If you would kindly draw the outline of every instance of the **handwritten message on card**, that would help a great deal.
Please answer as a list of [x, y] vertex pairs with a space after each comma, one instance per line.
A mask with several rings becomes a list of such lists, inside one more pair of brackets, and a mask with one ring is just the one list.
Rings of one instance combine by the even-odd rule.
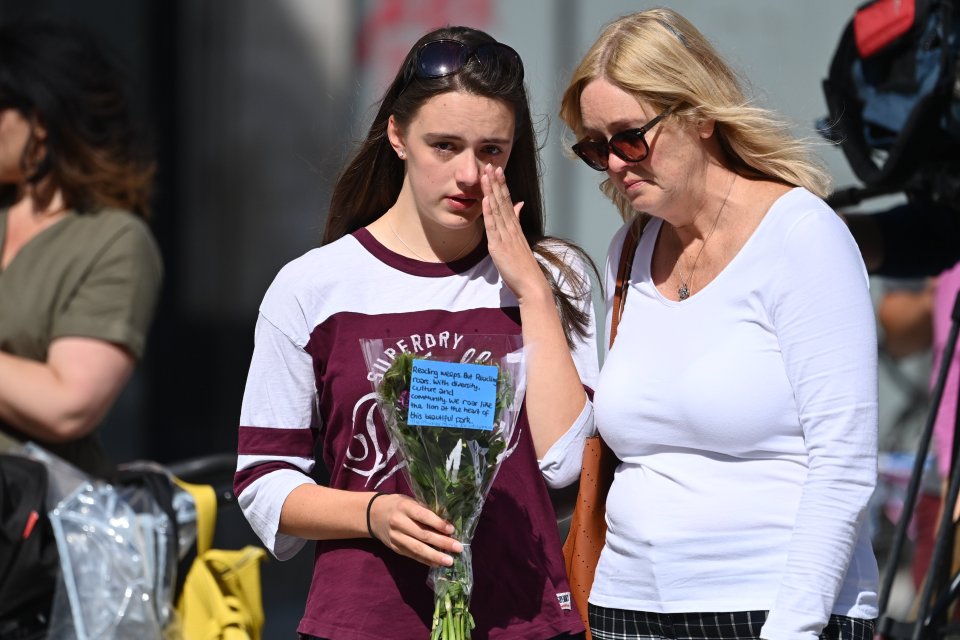
[[494, 415], [498, 370], [495, 366], [423, 360], [414, 360], [412, 367], [408, 420], [410, 425], [492, 430]]

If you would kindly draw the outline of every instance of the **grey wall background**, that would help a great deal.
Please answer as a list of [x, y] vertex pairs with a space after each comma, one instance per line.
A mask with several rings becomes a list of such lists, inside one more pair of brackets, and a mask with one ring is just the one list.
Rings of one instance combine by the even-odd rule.
[[[140, 104], [155, 128], [160, 162], [154, 229], [163, 250], [167, 272], [163, 298], [144, 361], [103, 429], [107, 443], [116, 460], [148, 458], [164, 462], [235, 450], [236, 426], [258, 303], [279, 267], [318, 244], [331, 188], [340, 167], [373, 116], [372, 107], [413, 41], [439, 24], [466, 24], [481, 28], [517, 49], [524, 60], [533, 107], [542, 133], [548, 230], [582, 244], [600, 265], [610, 238], [621, 220], [597, 188], [601, 176], [566, 156], [567, 134], [555, 113], [569, 74], [607, 21], [655, 3], [617, 0], [169, 0], [0, 0], [0, 20], [28, 14], [66, 17], [91, 26], [130, 63]], [[800, 135], [815, 136], [813, 121], [827, 113], [820, 85], [841, 32], [860, 0], [676, 0], [666, 3], [691, 19], [750, 82], [757, 102], [784, 113]], [[267, 638], [292, 638], [309, 578], [309, 552], [289, 563], [269, 562], [264, 568]], [[219, 543], [230, 546], [251, 541], [248, 527], [236, 513], [227, 513], [218, 529]], [[821, 154], [840, 188], [856, 183], [840, 151], [824, 144]], [[905, 401], [901, 383], [887, 376], [880, 389], [889, 425]], [[922, 362], [913, 379], [924, 376]]]
[[[362, 135], [372, 115], [371, 108], [412, 42], [430, 27], [447, 21], [477, 25], [516, 48], [524, 59], [535, 113], [542, 129], [548, 223], [551, 231], [581, 243], [600, 261], [619, 218], [596, 188], [600, 178], [565, 156], [564, 128], [556, 116], [558, 100], [571, 70], [607, 21], [644, 5], [614, 0], [594, 4], [569, 0], [410, 1], [279, 0], [268, 4], [251, 1], [233, 2], [227, 14], [217, 2], [186, 2], [180, 19], [182, 60], [193, 70], [185, 75], [180, 107], [184, 125], [183, 202], [194, 222], [183, 227], [185, 249], [180, 258], [192, 268], [185, 294], [189, 311], [205, 317], [227, 309], [246, 315], [256, 306], [272, 268], [312, 246], [321, 226], [330, 184], [353, 142]], [[753, 83], [758, 102], [779, 110], [796, 123], [798, 134], [813, 135], [812, 122], [825, 113], [820, 83], [842, 28], [857, 3], [849, 0], [811, 0], [802, 4], [761, 0], [687, 1], [669, 3], [696, 23]], [[853, 179], [837, 149], [824, 148], [824, 156], [840, 185]]]

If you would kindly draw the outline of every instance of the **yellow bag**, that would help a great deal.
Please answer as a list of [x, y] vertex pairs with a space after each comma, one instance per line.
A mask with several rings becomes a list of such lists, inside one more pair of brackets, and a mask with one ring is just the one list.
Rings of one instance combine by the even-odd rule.
[[260, 564], [267, 555], [262, 548], [249, 545], [239, 550], [211, 549], [216, 519], [216, 497], [212, 486], [190, 484], [177, 479], [177, 484], [190, 493], [195, 500], [197, 512], [197, 556], [187, 574], [182, 593], [176, 607], [184, 640], [259, 640], [264, 620], [260, 575]]

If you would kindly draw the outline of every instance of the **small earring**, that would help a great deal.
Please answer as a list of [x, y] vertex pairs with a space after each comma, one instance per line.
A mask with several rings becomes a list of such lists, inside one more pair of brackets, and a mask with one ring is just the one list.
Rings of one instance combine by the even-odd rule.
[[397, 152], [400, 159], [402, 160], [406, 158], [406, 154], [404, 150], [398, 150], [398, 152]]

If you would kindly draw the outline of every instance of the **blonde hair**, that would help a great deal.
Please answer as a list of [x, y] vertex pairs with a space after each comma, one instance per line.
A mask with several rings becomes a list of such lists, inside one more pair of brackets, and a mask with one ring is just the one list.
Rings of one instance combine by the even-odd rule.
[[[624, 16], [608, 24], [574, 72], [563, 96], [559, 115], [578, 138], [584, 132], [579, 96], [592, 80], [603, 78], [660, 111], [671, 109], [670, 116], [689, 123], [703, 118], [716, 121], [716, 135], [732, 169], [741, 175], [772, 179], [796, 186], [801, 186], [824, 198], [830, 191], [830, 175], [812, 155], [813, 140], [796, 138], [790, 131], [789, 124], [771, 111], [750, 104], [739, 79], [710, 43], [688, 20], [670, 9], [657, 8]], [[625, 220], [635, 215], [627, 200], [617, 192], [608, 179], [600, 188], [619, 208]]]

